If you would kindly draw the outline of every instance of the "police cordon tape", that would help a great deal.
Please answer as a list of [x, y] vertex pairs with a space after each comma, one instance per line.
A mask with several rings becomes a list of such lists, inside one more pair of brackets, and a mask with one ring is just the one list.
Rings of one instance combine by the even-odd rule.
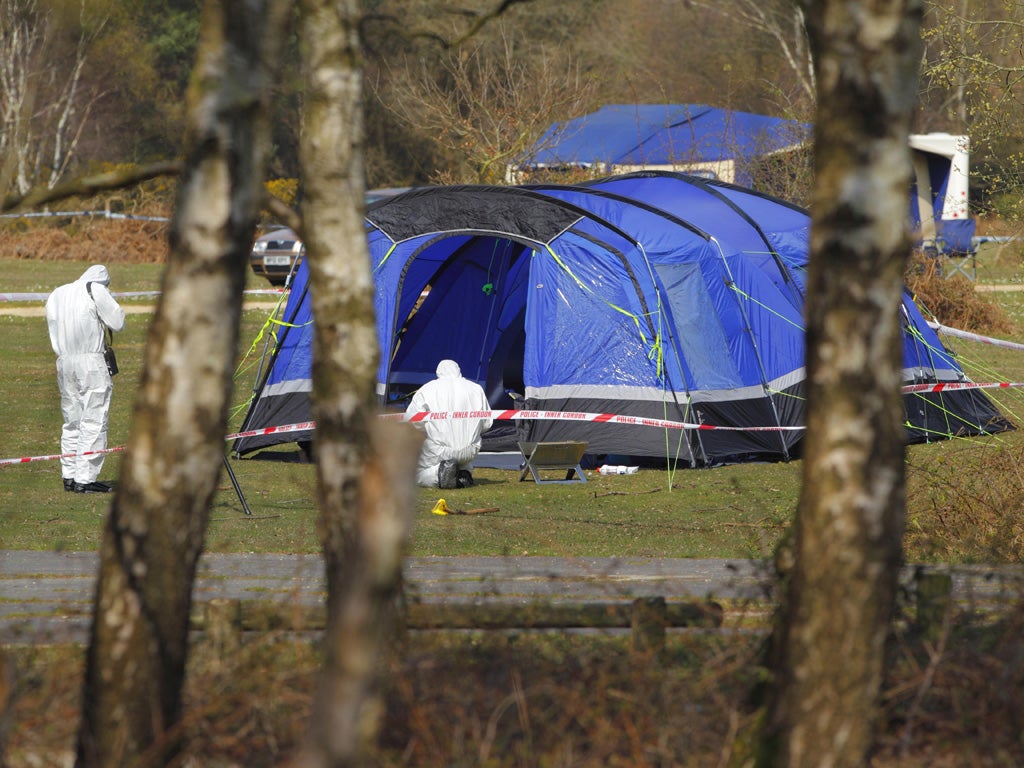
[[600, 413], [554, 411], [508, 410], [480, 410], [482, 411], [420, 412], [413, 414], [398, 413], [381, 415], [381, 419], [404, 421], [415, 424], [430, 421], [458, 419], [479, 419], [490, 418], [494, 420], [551, 420], [596, 423], [609, 423], [683, 430], [692, 429], [703, 430], [758, 431], [783, 431], [802, 430], [803, 426], [772, 426], [726, 427], [653, 418]]
[[[786, 426], [725, 426], [603, 413], [517, 410], [480, 410], [482, 411], [420, 412], [409, 414], [400, 412], [380, 414], [378, 418], [389, 421], [402, 421], [415, 424], [430, 421], [477, 419], [490, 418], [494, 420], [547, 420], [617, 424], [684, 430], [765, 432], [776, 431], [800, 431], [805, 429], [804, 425]], [[906, 385], [901, 388], [902, 394], [921, 394], [983, 389], [1005, 389], [1024, 388], [1024, 382], [948, 382]], [[303, 432], [315, 429], [315, 422], [309, 421], [234, 433], [225, 436], [225, 441], [293, 432]], [[72, 457], [77, 454], [54, 454], [41, 456], [0, 459], [0, 466]], [[126, 450], [123, 446], [81, 453], [86, 457]]]
[[[445, 420], [490, 418], [494, 420], [559, 420], [579, 422], [612, 423], [673, 429], [727, 430], [734, 431], [792, 431], [805, 429], [801, 426], [722, 427], [711, 425], [610, 414], [575, 412], [511, 410], [480, 411], [420, 412], [414, 414], [396, 413], [381, 414], [379, 418], [383, 420], [416, 423]], [[309, 431], [315, 429], [315, 422], [302, 422], [294, 424], [264, 428], [230, 434], [225, 437], [225, 441], [293, 432]], [[69, 457], [77, 454], [59, 454], [54, 455], [5, 459], [0, 459], [0, 466]], [[80, 456], [92, 456], [124, 450], [122, 446], [95, 451], [83, 452]]]
[[[23, 464], [37, 461], [54, 460], [76, 456], [95, 456], [124, 451], [126, 446], [116, 447], [84, 452], [80, 454], [57, 454], [6, 459], [0, 459], [0, 466], [15, 464]], [[225, 436], [225, 442], [238, 438], [261, 436], [282, 433], [308, 431], [315, 428], [315, 422], [311, 421], [232, 434]]]
[[[0, 460], [0, 466], [14, 464], [22, 464], [39, 461], [55, 460], [77, 456], [80, 454], [53, 454], [37, 456], [5, 459]], [[120, 446], [106, 449], [84, 452], [80, 456], [95, 456], [117, 452], [125, 450], [125, 446]]]
[[1024, 350], [1024, 344], [1005, 340], [998, 339], [950, 327], [937, 322], [929, 321], [926, 323], [933, 329], [940, 333], [945, 335], [1009, 349], [1019, 350]]
[[991, 382], [985, 383], [963, 382], [945, 382], [943, 383], [936, 383], [905, 385], [902, 389], [903, 394], [939, 393], [944, 392], [981, 389], [1008, 389], [1024, 387], [1024, 383], [1010, 382]]
[[[0, 302], [27, 302], [44, 301], [49, 297], [49, 293], [33, 292], [35, 293], [0, 293]], [[115, 298], [138, 298], [157, 297], [161, 296], [161, 291], [129, 291], [125, 292], [111, 292]], [[266, 289], [248, 289], [243, 291], [243, 295], [247, 296], [254, 295], [273, 295], [278, 296], [288, 292], [283, 288], [270, 288]]]

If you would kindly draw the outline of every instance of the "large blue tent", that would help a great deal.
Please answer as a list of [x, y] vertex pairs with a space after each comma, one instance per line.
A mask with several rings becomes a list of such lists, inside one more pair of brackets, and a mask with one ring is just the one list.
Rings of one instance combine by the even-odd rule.
[[[456, 359], [465, 375], [484, 386], [493, 408], [607, 414], [701, 424], [729, 429], [681, 430], [577, 420], [539, 420], [502, 425], [513, 440], [586, 440], [591, 453], [665, 458], [699, 466], [742, 457], [790, 458], [798, 450], [804, 413], [804, 336], [802, 316], [809, 224], [807, 213], [778, 200], [726, 184], [674, 173], [637, 173], [579, 186], [494, 187], [458, 186], [417, 189], [371, 206], [366, 215], [367, 240], [375, 284], [375, 312], [381, 355], [376, 387], [383, 407], [401, 407], [413, 391], [432, 378], [439, 359]], [[280, 343], [242, 429], [252, 430], [309, 420], [312, 322], [306, 264], [299, 268], [285, 311]], [[907, 396], [908, 437], [915, 439], [1003, 430], [1007, 425], [980, 392]], [[904, 304], [905, 382], [962, 382], [966, 377], [908, 299]], [[309, 433], [247, 437], [235, 445], [244, 454], [275, 442], [312, 439]]]

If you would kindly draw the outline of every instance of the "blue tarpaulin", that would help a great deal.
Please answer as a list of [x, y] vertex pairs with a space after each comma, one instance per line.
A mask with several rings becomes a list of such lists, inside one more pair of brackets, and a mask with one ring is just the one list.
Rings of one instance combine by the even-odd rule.
[[703, 174], [729, 182], [751, 183], [745, 168], [750, 161], [773, 153], [798, 148], [810, 138], [810, 126], [798, 121], [695, 104], [612, 104], [586, 115], [552, 125], [517, 164], [519, 171], [540, 168], [590, 167], [597, 175], [644, 169], [699, 171]]

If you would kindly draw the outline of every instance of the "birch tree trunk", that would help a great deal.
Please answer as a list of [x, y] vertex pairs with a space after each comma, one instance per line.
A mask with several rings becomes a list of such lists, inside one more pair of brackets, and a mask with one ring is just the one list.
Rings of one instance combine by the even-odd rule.
[[904, 434], [901, 395], [900, 307], [903, 271], [910, 251], [906, 214], [909, 180], [908, 134], [917, 91], [922, 6], [920, 0], [804, 0], [819, 87], [815, 122], [816, 180], [807, 304], [808, 415], [802, 490], [795, 530], [795, 556], [776, 642], [775, 685], [771, 694], [758, 766], [865, 766], [873, 743], [885, 648], [901, 565], [904, 518]]
[[192, 587], [213, 497], [225, 453], [224, 440], [249, 249], [257, 218], [265, 158], [269, 147], [268, 98], [290, 0], [207, 0], [203, 5], [200, 50], [189, 97], [189, 148], [170, 236], [171, 252], [161, 295], [146, 343], [144, 366], [126, 452], [100, 550], [100, 568], [83, 693], [83, 716], [76, 750], [78, 766], [158, 765], [171, 758], [181, 713], [181, 690], [186, 662]]
[[314, 316], [313, 411], [317, 426], [314, 448], [318, 469], [318, 497], [328, 593], [325, 667], [318, 686], [308, 737], [295, 764], [310, 767], [355, 765], [362, 745], [375, 731], [374, 681], [393, 624], [395, 604], [400, 589], [403, 548], [414, 503], [413, 482], [420, 439], [406, 424], [375, 425], [376, 404], [375, 385], [379, 354], [374, 315], [373, 288], [364, 227], [362, 68], [357, 26], [357, 0], [300, 0], [306, 88], [300, 156], [304, 182], [303, 222]]

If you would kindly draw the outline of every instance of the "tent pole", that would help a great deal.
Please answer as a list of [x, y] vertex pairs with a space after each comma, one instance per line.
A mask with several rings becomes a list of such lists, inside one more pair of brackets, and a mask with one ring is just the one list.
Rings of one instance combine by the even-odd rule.
[[226, 455], [221, 458], [223, 458], [224, 466], [231, 481], [233, 487], [242, 505], [245, 514], [251, 516], [252, 513], [248, 505], [241, 488]]

